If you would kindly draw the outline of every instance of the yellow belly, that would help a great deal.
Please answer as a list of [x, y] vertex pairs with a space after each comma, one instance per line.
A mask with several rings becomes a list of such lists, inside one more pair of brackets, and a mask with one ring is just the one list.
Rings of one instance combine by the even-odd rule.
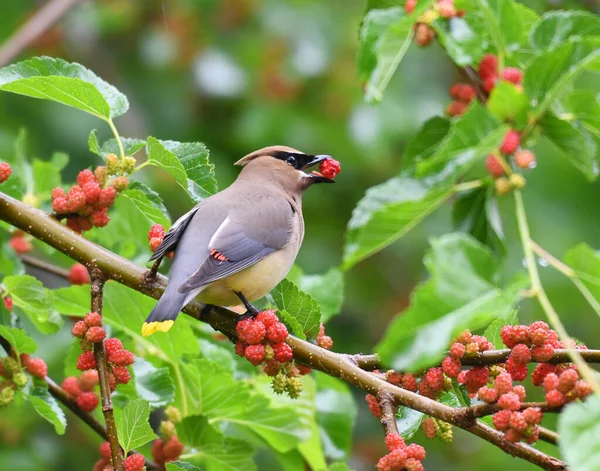
[[286, 249], [270, 254], [259, 262], [239, 272], [221, 280], [215, 281], [202, 290], [197, 298], [201, 303], [223, 306], [239, 305], [241, 302], [234, 292], [240, 292], [251, 302], [261, 298], [274, 288], [287, 274], [291, 268], [296, 255], [290, 247]]

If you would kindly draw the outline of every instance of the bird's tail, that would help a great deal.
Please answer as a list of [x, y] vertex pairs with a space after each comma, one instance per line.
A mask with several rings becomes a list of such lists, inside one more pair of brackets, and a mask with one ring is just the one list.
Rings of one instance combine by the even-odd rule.
[[165, 292], [146, 319], [142, 327], [142, 336], [148, 336], [158, 331], [167, 332], [173, 325], [186, 300], [186, 296], [178, 293], [171, 293]]

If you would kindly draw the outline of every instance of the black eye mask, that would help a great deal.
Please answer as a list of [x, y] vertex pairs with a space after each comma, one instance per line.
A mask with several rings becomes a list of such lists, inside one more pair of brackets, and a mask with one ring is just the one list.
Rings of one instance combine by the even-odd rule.
[[287, 163], [291, 166], [298, 170], [303, 170], [309, 167], [319, 163], [324, 160], [331, 157], [327, 155], [319, 155], [317, 156], [300, 153], [293, 153], [282, 151], [280, 151], [273, 154], [272, 156]]

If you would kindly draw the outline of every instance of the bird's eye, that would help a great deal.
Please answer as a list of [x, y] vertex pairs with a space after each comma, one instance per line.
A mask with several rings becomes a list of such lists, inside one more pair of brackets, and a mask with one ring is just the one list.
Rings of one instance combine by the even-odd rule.
[[289, 156], [286, 160], [287, 163], [293, 167], [295, 167], [296, 163], [297, 162], [295, 157], [293, 156]]

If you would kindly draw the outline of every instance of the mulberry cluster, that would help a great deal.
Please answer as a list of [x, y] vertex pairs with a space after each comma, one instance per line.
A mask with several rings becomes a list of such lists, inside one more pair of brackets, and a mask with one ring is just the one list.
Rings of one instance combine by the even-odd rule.
[[[439, 18], [449, 19], [457, 16], [460, 17], [464, 16], [464, 12], [456, 9], [454, 4], [454, 0], [437, 0], [433, 7], [422, 14], [417, 20], [415, 27], [415, 41], [420, 47], [424, 47], [428, 45], [435, 39], [436, 35], [435, 30], [429, 25]], [[406, 0], [404, 8], [407, 13], [412, 13], [418, 4], [418, 0]]]
[[292, 398], [298, 397], [302, 389], [302, 383], [299, 376], [307, 373], [311, 370], [304, 367], [296, 366], [293, 360], [293, 354], [291, 348], [285, 341], [288, 336], [288, 331], [285, 325], [281, 323], [273, 310], [261, 311], [255, 318], [244, 319], [238, 322], [236, 329], [239, 339], [236, 345], [235, 350], [238, 355], [245, 358], [256, 366], [263, 364], [263, 371], [273, 378], [272, 387], [276, 393], [281, 394], [285, 392]]
[[0, 407], [9, 405], [13, 400], [15, 395], [15, 391], [26, 386], [28, 382], [27, 372], [31, 376], [36, 378], [43, 379], [46, 377], [48, 370], [47, 366], [43, 359], [39, 358], [32, 358], [27, 354], [21, 354], [18, 358], [13, 350], [12, 354], [4, 358], [0, 362]]
[[167, 462], [174, 461], [178, 459], [183, 450], [184, 446], [179, 440], [176, 434], [175, 424], [181, 421], [181, 413], [176, 407], [168, 407], [165, 411], [166, 419], [160, 423], [159, 430], [162, 438], [154, 441], [152, 448], [152, 455], [154, 460], [159, 466], [163, 466]]
[[464, 113], [470, 104], [476, 97], [476, 92], [473, 86], [463, 83], [456, 83], [450, 89], [450, 95], [453, 100], [446, 108], [446, 114], [449, 116], [458, 116]]
[[421, 428], [426, 438], [431, 440], [437, 437], [444, 443], [448, 443], [452, 442], [453, 438], [453, 433], [451, 424], [431, 417], [426, 417], [421, 424]]
[[422, 462], [425, 458], [426, 454], [425, 450], [422, 446], [415, 444], [406, 445], [404, 440], [397, 432], [386, 435], [385, 440], [389, 453], [385, 455], [378, 461], [377, 468], [378, 471], [420, 471], [424, 470]]
[[96, 362], [93, 350], [93, 344], [103, 342], [106, 356], [109, 366], [109, 386], [111, 391], [115, 390], [117, 384], [127, 384], [131, 378], [128, 368], [134, 361], [134, 357], [131, 352], [123, 348], [122, 342], [116, 338], [106, 338], [106, 332], [102, 325], [102, 316], [94, 312], [86, 314], [84, 319], [76, 322], [72, 329], [72, 335], [82, 340], [80, 344], [82, 351], [78, 358], [76, 368], [82, 372], [78, 378], [73, 376], [65, 378], [62, 384], [63, 389], [76, 401], [82, 410], [89, 412], [95, 409], [100, 401], [94, 390], [98, 382], [98, 375]]
[[129, 181], [126, 175], [132, 171], [135, 165], [135, 158], [126, 156], [122, 161], [114, 154], [109, 154], [106, 158], [106, 167], [100, 166], [93, 171], [88, 169], [80, 171], [77, 177], [77, 184], [73, 186], [67, 191], [60, 187], [56, 187], [52, 192], [52, 207], [57, 217], [66, 217], [67, 225], [78, 233], [89, 230], [93, 227], [104, 227], [109, 222], [108, 211], [115, 201], [117, 194], [128, 187]]

